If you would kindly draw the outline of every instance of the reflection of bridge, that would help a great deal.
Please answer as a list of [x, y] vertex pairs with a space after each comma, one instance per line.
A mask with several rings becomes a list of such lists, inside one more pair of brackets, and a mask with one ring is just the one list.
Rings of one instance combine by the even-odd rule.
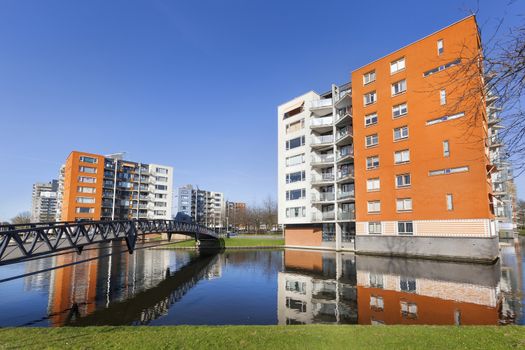
[[[67, 326], [110, 325], [145, 325], [167, 313], [168, 309], [176, 302], [182, 298], [191, 288], [207, 275], [217, 260], [218, 255], [213, 253], [211, 254], [202, 254], [172, 274], [168, 269], [166, 273], [166, 278], [156, 286], [147, 290], [140, 292], [131, 298], [124, 301], [110, 304], [109, 307], [97, 310], [83, 317], [78, 314], [72, 314], [68, 317]], [[74, 305], [70, 311], [74, 313], [76, 309]]]
[[172, 220], [120, 220], [116, 221], [93, 221], [46, 223], [14, 225], [0, 225], [0, 264], [7, 264], [34, 257], [41, 256], [60, 251], [74, 249], [80, 254], [85, 246], [98, 243], [121, 240], [125, 241], [129, 252], [133, 253], [137, 239], [140, 235], [165, 233], [171, 239], [172, 234], [183, 234], [193, 237], [200, 243], [199, 247], [219, 247], [218, 234], [214, 231], [199, 225]]

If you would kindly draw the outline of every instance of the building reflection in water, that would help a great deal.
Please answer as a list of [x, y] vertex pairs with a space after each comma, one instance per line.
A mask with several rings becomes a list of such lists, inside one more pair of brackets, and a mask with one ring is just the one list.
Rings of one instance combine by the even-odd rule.
[[94, 249], [85, 250], [82, 255], [72, 254], [60, 255], [54, 258], [53, 265], [58, 266], [72, 263], [108, 254], [109, 256], [57, 269], [52, 271], [49, 292], [49, 301], [48, 312], [51, 326], [61, 326], [72, 323], [100, 309], [108, 308], [111, 304], [125, 301], [144, 291], [151, 289], [166, 279], [170, 272], [188, 263], [191, 258], [191, 253], [175, 255], [166, 250], [136, 250], [134, 254], [128, 254], [126, 248], [118, 242]]
[[[284, 268], [278, 278], [278, 324], [349, 323], [368, 325], [387, 324], [477, 325], [494, 325], [513, 322], [517, 311], [516, 306], [520, 301], [519, 296], [511, 306], [502, 292], [502, 286], [509, 290], [508, 295], [515, 295], [519, 289], [517, 281], [509, 280], [510, 276], [522, 275], [514, 273], [506, 273], [506, 266], [501, 267], [500, 262], [492, 265], [484, 265], [358, 255], [344, 253], [292, 250], [287, 250], [284, 254]], [[508, 254], [512, 256], [520, 256], [520, 254]]]

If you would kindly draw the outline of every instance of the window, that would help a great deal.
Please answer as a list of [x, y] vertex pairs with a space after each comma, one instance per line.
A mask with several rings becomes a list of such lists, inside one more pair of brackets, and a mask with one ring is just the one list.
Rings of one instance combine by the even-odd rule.
[[287, 297], [286, 300], [286, 306], [288, 309], [295, 310], [298, 312], [305, 313], [307, 304], [305, 301], [297, 300]]
[[375, 103], [377, 100], [376, 92], [374, 91], [369, 93], [368, 93], [364, 95], [364, 104], [365, 106], [368, 105]]
[[441, 89], [440, 92], [440, 105], [445, 105], [446, 103], [446, 91], [445, 89]]
[[443, 156], [445, 157], [449, 157], [450, 155], [450, 151], [449, 142], [450, 141], [446, 140], [444, 141], [443, 142]]
[[292, 190], [286, 191], [286, 200], [296, 200], [306, 198], [305, 189], [295, 189], [297, 190]]
[[96, 183], [96, 178], [92, 177], [82, 176], [81, 175], [78, 179], [79, 182], [84, 183]]
[[80, 161], [82, 162], [94, 164], [98, 163], [98, 159], [96, 158], [85, 156], [80, 156]]
[[375, 146], [378, 144], [378, 134], [374, 134], [366, 136], [365, 141], [366, 147], [370, 147]]
[[77, 203], [88, 204], [94, 204], [95, 202], [95, 198], [89, 197], [77, 197], [76, 200]]
[[394, 141], [395, 141], [408, 138], [409, 135], [408, 130], [408, 126], [401, 126], [403, 127], [395, 128], [394, 131]]
[[405, 59], [404, 57], [392, 62], [391, 61], [390, 68], [391, 74], [393, 74], [405, 69]]
[[162, 174], [168, 174], [168, 169], [164, 168], [161, 168], [157, 167], [156, 170], [157, 173]]
[[168, 178], [163, 176], [157, 176], [156, 179], [156, 181], [161, 182], [168, 182]]
[[413, 225], [412, 221], [399, 221], [397, 227], [398, 225], [398, 234], [402, 234], [411, 235], [413, 234]]
[[[165, 199], [167, 198], [167, 194], [155, 194], [155, 198], [158, 199]], [[188, 200], [188, 196], [187, 195], [185, 196], [180, 196], [181, 200]]]
[[93, 174], [95, 174], [97, 169], [93, 167], [80, 166], [79, 169], [80, 172], [88, 173]]
[[417, 318], [417, 305], [418, 304], [409, 302], [403, 301], [401, 301], [400, 304], [401, 309], [401, 313], [404, 318], [415, 319]]
[[366, 166], [367, 170], [374, 169], [379, 167], [379, 156], [370, 156], [372, 157], [367, 157], [367, 161]]
[[373, 113], [365, 116], [365, 126], [369, 126], [372, 125], [377, 124], [378, 120], [378, 118], [377, 113]]
[[463, 112], [452, 115], [446, 116], [444, 116], [439, 118], [428, 120], [426, 123], [427, 126], [432, 125], [443, 122], [460, 118], [464, 116], [464, 114]]
[[365, 85], [375, 81], [376, 79], [376, 75], [375, 70], [364, 74], [363, 77], [363, 84]]
[[384, 282], [383, 275], [381, 274], [370, 273], [369, 276], [369, 283], [370, 287], [375, 288], [384, 288]]
[[291, 208], [286, 208], [286, 217], [288, 218], [292, 218], [305, 217], [306, 215], [306, 208], [304, 207], [293, 207]]
[[164, 210], [155, 210], [154, 213], [154, 215], [159, 216], [164, 216], [166, 215], [166, 211]]
[[462, 59], [457, 59], [453, 61], [441, 66], [434, 68], [423, 73], [424, 77], [427, 77], [431, 75], [439, 72], [446, 69], [457, 65], [460, 64], [461, 60]]
[[399, 151], [396, 151], [394, 154], [394, 158], [395, 164], [401, 164], [406, 163], [410, 161], [410, 151], [408, 150], [403, 150]]
[[446, 202], [448, 212], [453, 210], [453, 195], [451, 194], [446, 194]]
[[289, 134], [300, 130], [304, 128], [304, 119], [301, 119], [301, 120], [291, 123], [287, 124], [286, 127], [286, 134]]
[[400, 277], [400, 290], [406, 292], [416, 292], [416, 280], [412, 278], [402, 277]]
[[305, 180], [305, 171], [298, 171], [300, 172], [295, 172], [287, 174], [286, 175], [286, 183], [291, 183], [303, 181]]
[[76, 213], [89, 214], [93, 214], [94, 212], [94, 208], [81, 207], [77, 207], [76, 209]]
[[394, 96], [402, 93], [406, 91], [406, 80], [402, 80], [397, 82], [396, 82], [391, 85], [391, 92], [392, 96]]
[[376, 213], [380, 212], [380, 201], [368, 201], [367, 205], [368, 213]]
[[371, 234], [381, 234], [381, 222], [369, 222], [368, 225], [368, 233]]
[[167, 207], [167, 203], [165, 202], [154, 202], [154, 206], [159, 207]]
[[401, 103], [403, 104], [396, 105], [392, 107], [392, 112], [393, 118], [397, 118], [407, 114], [407, 103]]
[[429, 176], [444, 175], [446, 175], [456, 173], [467, 172], [469, 171], [469, 167], [467, 166], [462, 166], [464, 167], [451, 168], [436, 170], [429, 171]]
[[403, 198], [401, 199], [397, 199], [396, 202], [396, 210], [399, 211], [411, 211], [412, 209], [412, 199], [410, 198]]
[[379, 191], [380, 189], [380, 179], [378, 178], [374, 178], [372, 179], [368, 179], [367, 182], [367, 191]]
[[160, 190], [164, 190], [165, 192], [168, 188], [168, 186], [164, 185], [155, 185], [155, 189]]
[[396, 186], [397, 188], [406, 187], [411, 185], [411, 175], [409, 174], [399, 174], [401, 175], [396, 175]]
[[96, 192], [96, 188], [90, 187], [78, 186], [77, 188], [77, 192], [82, 193], [90, 193], [92, 194]]
[[370, 306], [372, 309], [379, 310], [383, 310], [384, 308], [384, 302], [382, 297], [372, 295], [370, 298]]
[[301, 294], [306, 294], [306, 282], [294, 281], [286, 280], [286, 290], [288, 291], [295, 292]]
[[289, 157], [286, 158], [286, 166], [291, 166], [300, 164], [304, 163], [304, 154], [300, 154], [295, 156]]
[[296, 148], [305, 145], [305, 136], [300, 136], [302, 137], [299, 137], [286, 141], [286, 150], [288, 150]]
[[437, 54], [440, 55], [444, 52], [444, 44], [443, 39], [441, 39], [437, 41]]

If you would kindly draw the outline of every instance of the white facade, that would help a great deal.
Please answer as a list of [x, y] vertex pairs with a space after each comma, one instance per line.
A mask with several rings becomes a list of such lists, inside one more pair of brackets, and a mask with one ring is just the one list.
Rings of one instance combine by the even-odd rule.
[[148, 218], [157, 219], [172, 219], [173, 197], [173, 167], [156, 164], [149, 164], [150, 184], [151, 199], [148, 204]]
[[33, 186], [32, 197], [31, 222], [48, 222], [55, 221], [57, 209], [57, 201], [58, 181], [53, 179], [50, 183], [35, 183]]

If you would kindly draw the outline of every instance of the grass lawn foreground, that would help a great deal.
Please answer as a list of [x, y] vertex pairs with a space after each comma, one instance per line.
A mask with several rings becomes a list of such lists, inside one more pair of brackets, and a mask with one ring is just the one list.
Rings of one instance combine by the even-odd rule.
[[524, 327], [516, 326], [499, 327], [495, 326], [353, 326], [308, 325], [310, 326], [217, 326], [107, 327], [63, 328], [10, 328], [0, 329], [0, 349], [43, 349], [48, 348], [69, 349], [230, 349], [410, 349], [525, 349], [525, 334]]

